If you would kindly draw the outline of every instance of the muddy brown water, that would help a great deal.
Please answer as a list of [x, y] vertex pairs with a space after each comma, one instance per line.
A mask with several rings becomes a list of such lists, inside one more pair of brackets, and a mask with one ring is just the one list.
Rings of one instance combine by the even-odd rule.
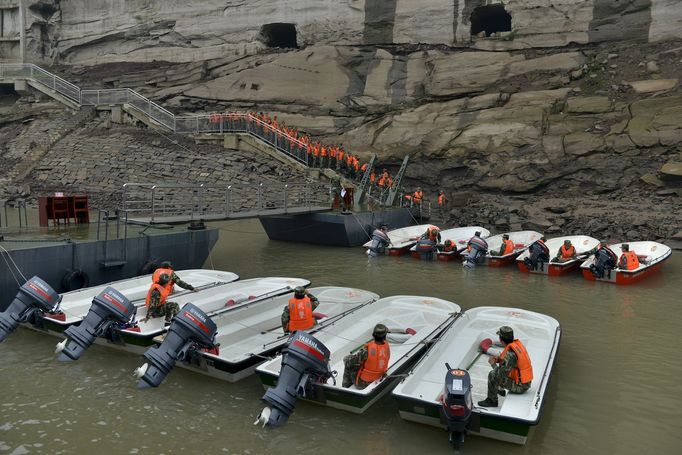
[[[421, 262], [408, 257], [368, 259], [360, 248], [337, 248], [269, 241], [256, 220], [214, 223], [221, 228], [221, 237], [206, 266], [233, 271], [243, 278], [275, 275], [305, 277], [315, 286], [338, 285], [369, 289], [382, 295], [411, 294], [433, 296], [455, 301], [464, 309], [485, 305], [512, 306], [549, 314], [561, 322], [563, 336], [540, 423], [532, 431], [525, 447], [472, 436], [467, 438], [463, 453], [550, 454], [614, 453], [682, 454], [682, 401], [679, 383], [682, 373], [679, 344], [682, 322], [679, 311], [682, 304], [681, 257], [676, 251], [660, 273], [639, 284], [628, 287], [584, 281], [579, 274], [556, 278], [522, 274], [515, 268], [479, 268], [467, 272], [455, 263]], [[159, 389], [138, 391], [131, 372], [140, 364], [138, 356], [95, 345], [78, 363], [58, 364], [52, 351], [58, 339], [22, 328], [0, 345], [0, 453], [118, 453], [341, 454], [451, 454], [445, 431], [401, 420], [394, 400], [388, 394], [361, 416], [301, 401], [285, 427], [267, 431], [251, 424], [261, 408], [263, 389], [255, 376], [233, 385], [176, 368]]]

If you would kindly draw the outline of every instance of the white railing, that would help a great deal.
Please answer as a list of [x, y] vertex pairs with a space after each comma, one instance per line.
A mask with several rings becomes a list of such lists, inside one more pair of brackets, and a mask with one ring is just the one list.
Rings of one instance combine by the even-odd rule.
[[156, 103], [130, 89], [83, 90], [73, 84], [34, 64], [8, 64], [0, 63], [0, 80], [7, 79], [15, 80], [19, 79], [30, 80], [66, 97], [70, 100], [82, 106], [115, 105], [125, 105], [130, 106], [169, 131], [184, 134], [209, 133], [231, 133], [240, 132], [249, 134], [267, 143], [279, 151], [291, 157], [302, 164], [309, 165], [308, 145], [248, 113], [228, 113], [182, 116], [177, 116]]

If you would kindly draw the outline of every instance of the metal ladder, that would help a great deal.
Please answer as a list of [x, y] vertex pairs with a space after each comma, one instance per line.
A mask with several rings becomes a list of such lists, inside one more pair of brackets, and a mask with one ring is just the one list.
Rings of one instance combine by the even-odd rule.
[[361, 180], [358, 190], [355, 195], [355, 199], [354, 203], [356, 207], [359, 207], [361, 203], [370, 182], [370, 176], [374, 166], [377, 157], [375, 153], [369, 162], [364, 174]]
[[399, 191], [401, 181], [404, 175], [409, 159], [409, 155], [406, 155], [396, 177], [393, 182], [393, 186], [390, 189], [389, 194], [384, 205], [388, 206], [392, 206], [394, 202], [395, 198]]

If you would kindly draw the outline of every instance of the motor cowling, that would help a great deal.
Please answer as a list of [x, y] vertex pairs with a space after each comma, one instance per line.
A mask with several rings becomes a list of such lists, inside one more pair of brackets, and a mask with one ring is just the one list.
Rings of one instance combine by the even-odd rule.
[[471, 268], [475, 267], [477, 262], [484, 256], [485, 256], [488, 250], [488, 245], [487, 241], [477, 236], [473, 236], [468, 243], [469, 250], [465, 256], [463, 265], [466, 267]]
[[618, 260], [617, 256], [609, 247], [603, 247], [598, 250], [595, 255], [594, 263], [589, 267], [593, 275], [597, 278], [603, 278], [605, 274], [610, 277], [610, 270], [616, 267]]
[[158, 387], [175, 365], [176, 361], [187, 361], [200, 354], [201, 349], [213, 349], [217, 347], [215, 340], [217, 327], [213, 320], [195, 305], [187, 303], [173, 319], [166, 336], [162, 343], [157, 347], [151, 348], [145, 352], [143, 356], [146, 360], [145, 364], [135, 370], [135, 375], [139, 380], [137, 386], [141, 389], [152, 387]]
[[543, 242], [537, 241], [529, 246], [528, 250], [529, 254], [524, 260], [526, 267], [530, 270], [537, 270], [539, 265], [540, 270], [544, 270], [544, 263], [549, 262], [549, 249]]
[[135, 324], [136, 307], [122, 293], [109, 286], [93, 299], [91, 307], [82, 322], [77, 326], [69, 326], [64, 333], [68, 337], [57, 345], [58, 360], [65, 361], [78, 360], [91, 345], [97, 337], [107, 337], [111, 339], [119, 328], [119, 323], [129, 327]]
[[330, 351], [326, 346], [314, 337], [303, 331], [297, 331], [292, 335], [282, 353], [282, 364], [276, 388], [269, 388], [261, 399], [266, 405], [256, 420], [255, 424], [261, 423], [265, 426], [272, 427], [277, 427], [285, 423], [293, 412], [298, 396], [304, 396], [311, 392], [313, 384], [317, 382], [325, 383], [328, 378], [333, 376], [329, 366]]
[[35, 323], [37, 319], [41, 318], [44, 312], [48, 312], [53, 313], [57, 311], [62, 298], [57, 292], [44, 281], [38, 277], [34, 276], [21, 286], [16, 296], [10, 305], [0, 315], [0, 343], [15, 330], [20, 323], [28, 322]]
[[370, 245], [368, 249], [368, 254], [371, 256], [377, 256], [384, 253], [386, 244], [387, 246], [390, 241], [387, 234], [378, 229], [373, 232]]
[[471, 388], [471, 381], [469, 373], [465, 370], [448, 368], [445, 378], [445, 383], [443, 393], [441, 397], [441, 421], [449, 433], [450, 442], [455, 449], [459, 449], [464, 440], [466, 433], [466, 429], [472, 414], [473, 404]]

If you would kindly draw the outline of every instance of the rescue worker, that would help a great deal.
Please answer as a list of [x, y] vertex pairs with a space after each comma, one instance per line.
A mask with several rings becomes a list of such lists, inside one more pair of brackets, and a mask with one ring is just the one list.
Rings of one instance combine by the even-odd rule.
[[527, 266], [529, 270], [536, 270], [539, 264], [540, 266], [540, 270], [544, 270], [544, 263], [549, 261], [549, 249], [545, 243], [546, 239], [544, 235], [542, 237], [530, 245], [528, 249], [529, 255], [524, 260], [525, 265]]
[[383, 324], [377, 324], [374, 328], [372, 333], [373, 339], [359, 350], [344, 357], [344, 372], [342, 386], [346, 388], [354, 384], [359, 389], [363, 389], [376, 380], [382, 378], [388, 369], [390, 357], [390, 347], [386, 339], [388, 331], [387, 327]]
[[282, 326], [285, 333], [289, 333], [299, 330], [307, 330], [313, 327], [316, 322], [312, 314], [319, 304], [319, 300], [302, 286], [295, 287], [294, 295], [284, 308], [281, 318]]
[[427, 229], [425, 233], [421, 235], [420, 239], [423, 240], [430, 240], [435, 243], [440, 243], [441, 241], [441, 236], [439, 228], [435, 226], [431, 225]]
[[147, 315], [141, 322], [146, 322], [151, 318], [165, 316], [165, 325], [169, 325], [173, 316], [178, 313], [180, 309], [178, 303], [166, 301], [170, 293], [168, 285], [171, 280], [170, 276], [163, 272], [151, 286], [146, 297], [145, 304], [147, 311]]
[[629, 244], [622, 244], [621, 246], [622, 254], [619, 259], [618, 268], [628, 270], [633, 270], [637, 269], [640, 265], [639, 259], [637, 255], [634, 251], [629, 251]]
[[421, 189], [421, 187], [418, 187], [416, 191], [413, 193], [412, 198], [414, 204], [420, 206], [422, 202], [423, 198], [423, 193]]
[[495, 253], [492, 255], [497, 256], [504, 256], [510, 254], [514, 252], [515, 247], [514, 243], [510, 240], [509, 241], [509, 236], [508, 234], [504, 234], [502, 238], [502, 244], [498, 253]]
[[442, 246], [442, 251], [446, 252], [450, 252], [457, 251], [457, 246], [455, 242], [449, 239], [447, 241], [446, 239]]
[[367, 254], [371, 257], [376, 257], [385, 251], [385, 248], [391, 244], [390, 239], [387, 234], [388, 230], [388, 224], [381, 224], [380, 229], [375, 229], [372, 235], [371, 240], [370, 246], [368, 249]]
[[498, 407], [498, 394], [505, 397], [507, 389], [510, 393], [522, 394], [530, 388], [533, 377], [533, 371], [530, 358], [526, 349], [520, 341], [514, 338], [513, 328], [503, 325], [498, 331], [499, 339], [506, 346], [499, 357], [490, 356], [489, 363], [493, 368], [488, 375], [488, 384], [487, 399], [477, 402], [480, 407]]
[[189, 290], [193, 292], [198, 292], [198, 290], [193, 286], [187, 283], [180, 279], [173, 269], [171, 262], [167, 261], [163, 261], [160, 266], [160, 267], [156, 269], [152, 276], [152, 282], [154, 283], [158, 282], [159, 277], [163, 274], [167, 274], [170, 278], [170, 280], [166, 286], [169, 290], [169, 294], [173, 293], [175, 284], [184, 289]]
[[566, 262], [577, 258], [575, 247], [571, 243], [571, 241], [567, 239], [568, 240], [564, 240], [564, 244], [560, 248], [556, 256], [553, 260], [553, 262]]
[[447, 201], [447, 199], [445, 195], [445, 192], [441, 189], [439, 192], [437, 201], [439, 213], [441, 219], [444, 219]]

